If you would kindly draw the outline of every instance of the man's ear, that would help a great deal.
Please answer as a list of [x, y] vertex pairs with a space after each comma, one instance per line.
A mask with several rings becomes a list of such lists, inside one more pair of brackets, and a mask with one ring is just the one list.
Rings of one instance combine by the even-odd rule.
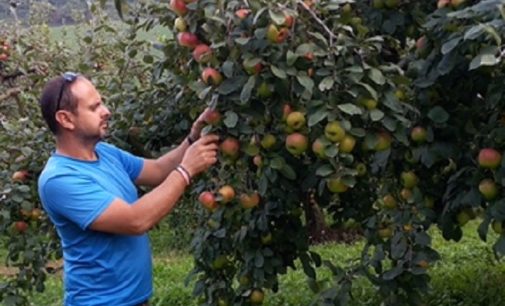
[[60, 110], [56, 112], [55, 117], [56, 121], [60, 124], [62, 128], [70, 130], [73, 130], [75, 127], [74, 121], [74, 117], [71, 113], [71, 112], [63, 110]]

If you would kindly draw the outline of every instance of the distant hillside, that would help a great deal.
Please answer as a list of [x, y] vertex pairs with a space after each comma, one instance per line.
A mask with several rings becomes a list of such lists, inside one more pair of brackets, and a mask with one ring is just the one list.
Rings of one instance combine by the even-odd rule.
[[[31, 17], [36, 16], [39, 21], [42, 15], [45, 20], [44, 21], [50, 25], [59, 25], [72, 24], [79, 20], [89, 18], [90, 13], [86, 3], [88, 1], [80, 0], [4, 0], [0, 0], [0, 20], [13, 20], [14, 16], [11, 11], [11, 7], [15, 9], [16, 14], [21, 21], [27, 22]], [[106, 1], [107, 9], [111, 14], [111, 16], [117, 16], [113, 0]], [[91, 1], [100, 2], [96, 0], [89, 0]]]

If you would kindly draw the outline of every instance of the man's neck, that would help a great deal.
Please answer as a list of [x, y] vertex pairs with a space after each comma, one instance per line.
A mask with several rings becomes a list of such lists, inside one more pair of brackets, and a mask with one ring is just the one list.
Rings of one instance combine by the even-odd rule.
[[56, 137], [56, 151], [58, 154], [70, 157], [76, 159], [88, 161], [92, 161], [97, 160], [97, 156], [95, 152], [96, 142], [88, 142], [82, 141], [73, 137], [72, 138], [61, 135]]

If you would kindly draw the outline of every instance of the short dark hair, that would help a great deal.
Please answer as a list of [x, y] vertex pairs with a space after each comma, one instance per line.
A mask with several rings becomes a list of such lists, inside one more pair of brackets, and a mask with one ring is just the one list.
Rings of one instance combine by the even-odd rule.
[[[77, 110], [77, 99], [72, 94], [67, 80], [62, 76], [58, 76], [47, 82], [43, 90], [39, 104], [40, 105], [42, 114], [51, 132], [56, 135], [58, 131], [59, 125], [55, 117], [56, 112], [61, 109], [67, 110], [75, 113]], [[59, 103], [59, 110], [57, 108]]]

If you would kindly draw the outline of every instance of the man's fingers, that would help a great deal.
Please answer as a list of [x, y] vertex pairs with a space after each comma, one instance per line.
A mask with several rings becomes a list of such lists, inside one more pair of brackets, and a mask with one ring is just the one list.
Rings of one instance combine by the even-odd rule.
[[219, 141], [219, 136], [218, 136], [214, 134], [207, 134], [209, 135], [202, 136], [199, 141], [204, 144], [206, 144]]

